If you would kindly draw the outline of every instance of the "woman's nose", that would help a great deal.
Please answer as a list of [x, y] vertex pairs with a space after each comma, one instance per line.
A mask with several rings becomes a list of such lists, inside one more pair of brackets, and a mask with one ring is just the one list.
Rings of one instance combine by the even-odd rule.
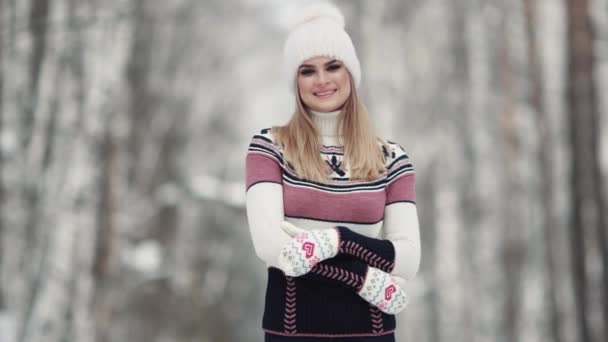
[[317, 77], [316, 79], [317, 83], [322, 84], [326, 83], [328, 81], [328, 77], [327, 73], [323, 70], [317, 73]]

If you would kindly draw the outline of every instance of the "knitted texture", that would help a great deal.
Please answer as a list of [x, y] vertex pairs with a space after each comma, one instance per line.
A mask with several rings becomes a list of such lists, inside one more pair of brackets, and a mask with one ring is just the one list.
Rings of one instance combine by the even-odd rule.
[[350, 255], [372, 266], [389, 273], [393, 270], [395, 252], [393, 244], [389, 241], [367, 237], [356, 233], [343, 226], [339, 226], [334, 229], [317, 230], [307, 231], [286, 222], [295, 232], [288, 232], [294, 237], [288, 244], [284, 246], [279, 257], [279, 266], [288, 276], [299, 276], [309, 272], [318, 262], [331, 258], [340, 253]]
[[395, 328], [395, 316], [384, 313], [367, 302], [348, 286], [337, 281], [328, 281], [314, 271], [300, 277], [287, 277], [278, 268], [268, 268], [268, 280], [265, 299], [265, 307], [262, 325], [265, 332], [276, 335], [300, 337], [315, 337], [319, 339], [333, 337], [378, 336], [394, 333]]
[[[333, 172], [328, 182], [318, 183], [300, 178], [284, 158], [282, 146], [276, 145], [271, 129], [263, 129], [252, 138], [247, 155], [246, 189], [267, 183], [280, 184], [282, 203], [281, 216], [309, 232], [316, 229], [329, 232], [340, 231], [339, 240], [330, 252], [305, 247], [303, 239], [298, 248], [298, 254], [320, 259], [307, 264], [308, 271], [301, 276], [291, 277], [278, 268], [269, 267], [263, 323], [264, 332], [276, 335], [310, 337], [319, 339], [331, 337], [382, 336], [393, 333], [395, 326], [395, 316], [381, 311], [377, 305], [390, 312], [396, 312], [406, 299], [390, 302], [405, 295], [399, 288], [391, 289], [390, 276], [382, 277], [379, 272], [389, 273], [394, 267], [396, 255], [392, 243], [379, 237], [386, 208], [401, 202], [415, 203], [414, 170], [407, 154], [398, 144], [389, 141], [386, 147], [379, 142], [379, 147], [384, 153], [387, 172], [372, 180], [350, 180], [350, 171], [344, 162], [344, 148], [340, 146], [321, 146], [321, 158], [327, 162]], [[268, 227], [268, 235], [264, 239], [272, 239], [273, 234], [283, 234], [277, 221], [276, 228]], [[278, 246], [275, 258], [279, 259], [282, 246]], [[321, 260], [325, 255], [335, 255], [327, 259]], [[368, 274], [368, 269], [379, 271]], [[276, 233], [270, 229], [280, 229]], [[371, 287], [366, 290], [366, 283]]]
[[292, 28], [285, 42], [283, 49], [283, 56], [285, 76], [289, 83], [289, 89], [295, 91], [295, 79], [298, 67], [306, 60], [313, 57], [322, 56], [338, 59], [343, 62], [352, 76], [356, 87], [360, 85], [361, 77], [360, 64], [350, 37], [344, 29], [344, 17], [338, 8], [327, 3], [317, 3], [301, 9], [293, 19]]
[[355, 292], [362, 290], [368, 271], [368, 266], [362, 262], [344, 257], [337, 257], [320, 262], [308, 273], [304, 277], [308, 279], [312, 279], [326, 283], [328, 282], [346, 287]]
[[343, 226], [338, 226], [339, 236], [339, 253], [347, 254], [356, 257], [371, 266], [379, 269], [385, 272], [390, 273], [394, 267], [395, 250], [393, 245], [390, 241], [372, 238], [358, 234]]
[[319, 262], [334, 257], [338, 252], [338, 232], [334, 229], [327, 229], [325, 230], [315, 230], [308, 232], [303, 232], [295, 236], [282, 250], [279, 256], [279, 265], [286, 275], [291, 276], [299, 276], [307, 273]]
[[[370, 264], [378, 264], [391, 266], [395, 264], [384, 259], [388, 253], [393, 251], [391, 242], [366, 237], [355, 233], [344, 227], [332, 229], [306, 231], [288, 222], [282, 222], [280, 226], [294, 238], [285, 245], [279, 257], [279, 266], [287, 276], [300, 276], [312, 271], [325, 279], [338, 282], [350, 287], [359, 292], [363, 288], [364, 282], [369, 282], [367, 277], [373, 278], [372, 285], [382, 280], [391, 280], [389, 274], [376, 268], [370, 272]], [[383, 311], [394, 315], [406, 306], [388, 305], [373, 297], [368, 296], [363, 298]], [[348, 258], [339, 261], [333, 258], [339, 250], [348, 257], [354, 256], [360, 260]], [[351, 236], [359, 241], [340, 241], [338, 231], [342, 231], [345, 238]], [[387, 291], [402, 292], [401, 287], [392, 284]], [[370, 249], [375, 249], [384, 254], [382, 257]], [[356, 266], [360, 267], [354, 273], [351, 269]], [[369, 244], [371, 248], [366, 248], [361, 244]], [[324, 264], [318, 262], [328, 259]], [[347, 247], [338, 249], [338, 245]], [[383, 252], [383, 248], [389, 250]], [[378, 302], [381, 306], [377, 306]]]
[[343, 284], [358, 290], [362, 288], [364, 283], [364, 277], [353, 272], [345, 270], [339, 267], [322, 264], [317, 264], [313, 270], [314, 273], [331, 280], [334, 280], [343, 283]]
[[390, 314], [395, 314], [403, 310], [408, 303], [409, 299], [405, 292], [394, 282], [390, 275], [383, 271], [372, 267], [369, 267], [365, 281], [359, 293], [360, 296], [383, 312]]
[[349, 288], [355, 291], [367, 302], [371, 304], [379, 310], [388, 314], [394, 314], [398, 313], [404, 309], [408, 302], [408, 297], [403, 289], [393, 281], [392, 277], [387, 273], [381, 270], [369, 266], [363, 262], [342, 257], [328, 260], [317, 264], [307, 276], [311, 279], [315, 279], [328, 282], [333, 282]]

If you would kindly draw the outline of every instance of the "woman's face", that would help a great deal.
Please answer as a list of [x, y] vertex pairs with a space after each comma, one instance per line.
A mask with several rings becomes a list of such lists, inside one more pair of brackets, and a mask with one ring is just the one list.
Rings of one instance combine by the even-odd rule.
[[350, 77], [346, 68], [341, 61], [325, 57], [314, 57], [303, 62], [300, 66], [297, 73], [297, 78], [299, 94], [305, 106], [313, 110], [321, 112], [328, 112], [337, 110], [341, 108], [349, 97], [351, 92]]

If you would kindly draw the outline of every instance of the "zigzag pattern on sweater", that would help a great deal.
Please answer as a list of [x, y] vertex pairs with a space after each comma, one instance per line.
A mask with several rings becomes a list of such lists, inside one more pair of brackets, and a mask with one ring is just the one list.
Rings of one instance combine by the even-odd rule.
[[290, 334], [297, 334], [296, 323], [296, 291], [295, 282], [292, 277], [286, 277], [286, 281], [287, 285], [286, 288], [285, 309], [283, 323], [283, 328], [285, 333]]
[[358, 291], [362, 288], [364, 281], [363, 277], [352, 272], [331, 266], [323, 264], [317, 264], [312, 270], [313, 273], [323, 276], [328, 278], [337, 280], [356, 289]]
[[357, 257], [371, 266], [383, 270], [384, 272], [391, 273], [394, 267], [394, 261], [392, 262], [384, 258], [377, 254], [370, 251], [361, 245], [355, 242], [349, 241], [341, 241], [339, 249], [341, 253], [345, 253]]
[[374, 334], [382, 333], [384, 330], [382, 314], [380, 310], [376, 307], [372, 305], [370, 305], [370, 315], [372, 326], [372, 330]]

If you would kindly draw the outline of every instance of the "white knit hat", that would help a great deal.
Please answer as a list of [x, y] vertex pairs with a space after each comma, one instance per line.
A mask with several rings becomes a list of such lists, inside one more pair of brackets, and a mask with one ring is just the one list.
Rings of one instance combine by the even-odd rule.
[[289, 34], [285, 42], [283, 50], [285, 75], [289, 83], [289, 88], [295, 91], [295, 79], [299, 66], [306, 60], [313, 57], [323, 56], [340, 60], [347, 67], [357, 88], [360, 84], [361, 76], [360, 64], [350, 37], [344, 29], [345, 24], [344, 17], [338, 8], [329, 3], [316, 3], [305, 8], [296, 16]]

